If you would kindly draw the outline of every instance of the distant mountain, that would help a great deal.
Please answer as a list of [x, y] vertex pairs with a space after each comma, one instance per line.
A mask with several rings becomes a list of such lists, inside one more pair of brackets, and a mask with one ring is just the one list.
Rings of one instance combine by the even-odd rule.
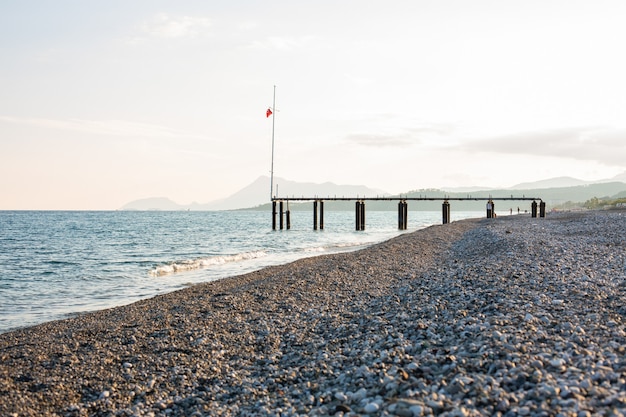
[[559, 177], [533, 182], [520, 183], [509, 188], [512, 190], [537, 189], [572, 187], [586, 185], [599, 184], [611, 182], [622, 182], [626, 183], [626, 172], [617, 175], [612, 178], [594, 181], [587, 181], [569, 177]]
[[510, 188], [511, 190], [534, 189], [557, 188], [578, 186], [588, 184], [589, 182], [570, 177], [559, 177], [533, 182], [529, 182], [517, 184]]
[[610, 179], [610, 181], [617, 181], [626, 183], [626, 171], [622, 173], [617, 175]]
[[167, 198], [163, 197], [158, 197], [156, 198], [148, 198], [136, 200], [132, 202], [125, 204], [120, 210], [152, 211], [160, 210], [165, 211], [173, 211], [182, 210], [184, 207]]
[[[306, 196], [306, 197], [353, 196], [365, 196], [387, 195], [389, 194], [381, 190], [374, 189], [359, 185], [339, 185], [329, 182], [320, 184], [314, 183], [306, 183], [287, 180], [279, 177], [274, 177], [274, 195], [281, 197]], [[270, 200], [270, 177], [266, 176], [261, 176], [252, 183], [229, 197], [225, 199], [209, 203], [205, 205], [209, 210], [225, 210], [247, 208], [257, 206], [266, 203]]]
[[[409, 211], [441, 211], [442, 198], [469, 198], [470, 200], [449, 202], [453, 211], [481, 211], [485, 209], [485, 201], [481, 200], [477, 201], [471, 200], [476, 198], [511, 198], [519, 197], [540, 199], [546, 203], [549, 209], [567, 202], [584, 202], [594, 197], [601, 198], [607, 197], [614, 198], [622, 193], [626, 192], [626, 183], [617, 181], [602, 183], [576, 186], [572, 187], [534, 188], [516, 190], [506, 189], [487, 189], [468, 192], [453, 192], [435, 189], [414, 190], [402, 195], [402, 197], [413, 198], [431, 198], [436, 200], [409, 201]], [[367, 201], [367, 211], [394, 211], [397, 206], [397, 201]], [[514, 210], [519, 206], [523, 210], [530, 210], [531, 201], [524, 200], [497, 202], [498, 210], [508, 211], [509, 209]], [[325, 205], [326, 210], [354, 210], [354, 201], [327, 201]], [[290, 210], [311, 210], [311, 203], [291, 204]], [[270, 204], [265, 204], [255, 209], [270, 211]]]
[[[227, 198], [203, 204], [195, 203], [188, 205], [180, 205], [166, 198], [150, 198], [133, 201], [123, 206], [120, 210], [162, 210], [166, 211], [187, 210], [199, 211], [204, 210], [229, 210], [256, 207], [270, 201], [270, 177], [262, 176], [252, 183]], [[339, 185], [328, 182], [321, 184], [296, 182], [274, 177], [275, 195], [285, 197], [301, 196], [312, 197], [318, 197], [344, 196], [348, 197], [365, 196], [371, 197], [388, 195], [387, 192], [358, 185]]]
[[[568, 177], [562, 177], [527, 183], [522, 183], [510, 188], [502, 189], [490, 189], [486, 187], [469, 187], [444, 190], [427, 190], [428, 195], [433, 195], [433, 191], [442, 196], [464, 196], [468, 194], [474, 195], [491, 196], [523, 195], [540, 197], [550, 205], [561, 204], [568, 201], [583, 202], [594, 197], [609, 197], [626, 190], [626, 172], [609, 179], [591, 182]], [[203, 204], [197, 203], [186, 205], [180, 205], [167, 198], [150, 198], [133, 201], [123, 206], [120, 210], [162, 210], [166, 211], [187, 210], [199, 211], [214, 210], [228, 210], [263, 207], [270, 202], [270, 177], [262, 176], [252, 183], [227, 198]], [[364, 197], [389, 196], [387, 192], [358, 185], [339, 185], [329, 182], [321, 184], [297, 182], [275, 177], [274, 182], [274, 194], [279, 197], [317, 197], [321, 198], [340, 197]], [[425, 190], [402, 193], [402, 195], [423, 194]], [[336, 206], [350, 208], [351, 204], [330, 204], [328, 208]]]

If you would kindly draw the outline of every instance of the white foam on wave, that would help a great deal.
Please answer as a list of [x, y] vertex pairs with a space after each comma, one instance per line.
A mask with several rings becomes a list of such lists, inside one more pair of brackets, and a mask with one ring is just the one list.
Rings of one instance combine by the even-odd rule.
[[230, 255], [222, 255], [214, 256], [192, 260], [185, 260], [173, 262], [168, 264], [155, 267], [149, 271], [149, 276], [162, 276], [182, 272], [207, 268], [212, 266], [216, 266], [234, 262], [237, 262], [265, 257], [268, 254], [264, 251], [256, 251]]
[[356, 250], [360, 248], [368, 246], [376, 242], [373, 241], [371, 242], [362, 242], [352, 241], [350, 242], [338, 242], [330, 244], [326, 246], [317, 246], [305, 248], [302, 250], [306, 253], [317, 253], [328, 252], [330, 253], [339, 251], [340, 252], [347, 251]]

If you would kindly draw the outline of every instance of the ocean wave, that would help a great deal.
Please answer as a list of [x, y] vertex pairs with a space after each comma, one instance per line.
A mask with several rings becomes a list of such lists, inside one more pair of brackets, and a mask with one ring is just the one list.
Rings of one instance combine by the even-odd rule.
[[301, 250], [306, 253], [316, 253], [329, 252], [331, 253], [337, 251], [341, 252], [346, 251], [354, 250], [371, 245], [376, 242], [374, 241], [368, 242], [370, 241], [357, 242], [353, 241], [351, 242], [343, 242], [345, 243], [338, 242], [330, 244], [323, 246], [318, 246], [308, 247]]
[[164, 265], [160, 265], [155, 267], [149, 271], [149, 276], [162, 276], [182, 272], [207, 268], [213, 266], [259, 258], [267, 256], [266, 251], [255, 251], [253, 252], [249, 252], [231, 255], [221, 255], [191, 260], [185, 260], [177, 261]]

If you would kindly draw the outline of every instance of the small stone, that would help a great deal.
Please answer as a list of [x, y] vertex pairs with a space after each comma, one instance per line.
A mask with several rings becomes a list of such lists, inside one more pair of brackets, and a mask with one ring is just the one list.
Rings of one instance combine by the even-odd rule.
[[450, 413], [449, 414], [450, 417], [468, 417], [470, 414], [468, 410], [463, 407], [461, 407], [455, 410]]
[[509, 401], [505, 398], [505, 399], [500, 400], [496, 407], [497, 410], [503, 412], [509, 409], [510, 405]]
[[555, 358], [550, 361], [550, 365], [556, 368], [558, 368], [564, 366], [565, 364], [566, 363], [564, 359], [560, 358]]
[[376, 402], [373, 402], [366, 404], [364, 408], [364, 412], [369, 414], [377, 412], [380, 408], [379, 404], [375, 403]]
[[424, 415], [424, 406], [420, 405], [414, 405], [408, 408], [412, 412], [412, 416], [415, 417], [420, 417]]
[[366, 397], [367, 393], [367, 391], [365, 388], [361, 388], [355, 392], [352, 396], [353, 401], [358, 402], [362, 400]]
[[336, 392], [334, 396], [338, 401], [345, 402], [349, 399], [348, 398], [343, 392]]
[[388, 410], [392, 412], [393, 412], [394, 415], [398, 417], [414, 417], [415, 415], [410, 409], [398, 407], [394, 409], [396, 410]]
[[407, 365], [407, 369], [410, 371], [414, 371], [418, 369], [419, 369], [419, 365], [417, 363], [413, 362], [412, 362]]
[[427, 400], [426, 403], [427, 406], [433, 409], [433, 411], [438, 412], [440, 412], [442, 409], [443, 411], [444, 406], [443, 402], [439, 400]]

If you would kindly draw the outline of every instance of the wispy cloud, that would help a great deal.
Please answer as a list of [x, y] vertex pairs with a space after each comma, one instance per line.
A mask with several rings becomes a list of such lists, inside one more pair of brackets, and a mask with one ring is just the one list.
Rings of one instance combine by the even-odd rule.
[[140, 137], [163, 138], [201, 138], [201, 136], [195, 134], [157, 125], [131, 122], [119, 120], [102, 120], [58, 119], [20, 118], [5, 116], [0, 116], [0, 122], [33, 126], [37, 127], [73, 131], [92, 134], [114, 136]]
[[210, 19], [203, 17], [177, 16], [172, 16], [165, 13], [159, 13], [150, 20], [142, 24], [141, 28], [143, 32], [154, 37], [169, 38], [195, 37], [206, 32], [211, 25]]
[[603, 164], [615, 166], [626, 166], [626, 148], [624, 144], [626, 140], [626, 129], [615, 129], [600, 127], [577, 127], [521, 133], [468, 141], [460, 146], [463, 150], [479, 152], [487, 152], [570, 158], [583, 161], [595, 161]]
[[298, 49], [309, 45], [318, 40], [318, 37], [309, 35], [298, 37], [280, 36], [271, 36], [261, 40], [255, 40], [250, 44], [250, 48], [255, 49], [261, 49], [265, 50], [269, 49], [278, 50], [289, 50]]
[[347, 74], [348, 73], [344, 74], [344, 76], [347, 80], [349, 82], [354, 85], [361, 87], [366, 87], [373, 84], [375, 81], [374, 79], [369, 77], [352, 74]]
[[[407, 147], [413, 145], [431, 143], [440, 141], [442, 137], [452, 134], [455, 130], [455, 126], [446, 124], [422, 124], [415, 127], [406, 127], [395, 132], [391, 133], [360, 133], [350, 134], [345, 137], [346, 141], [362, 146], [381, 147]], [[390, 114], [380, 114], [368, 118], [368, 120], [375, 120], [382, 121], [387, 124], [396, 119], [396, 115]]]
[[158, 13], [149, 19], [141, 22], [133, 35], [128, 39], [128, 43], [134, 45], [141, 44], [152, 39], [168, 39], [172, 40], [179, 39], [197, 38], [204, 35], [209, 34], [212, 27], [212, 21], [206, 17], [176, 16], [165, 13]]
[[401, 135], [387, 134], [389, 135], [379, 134], [369, 134], [365, 133], [363, 134], [349, 134], [345, 139], [349, 142], [362, 146], [381, 147], [407, 147], [414, 143], [410, 136], [405, 134]]

